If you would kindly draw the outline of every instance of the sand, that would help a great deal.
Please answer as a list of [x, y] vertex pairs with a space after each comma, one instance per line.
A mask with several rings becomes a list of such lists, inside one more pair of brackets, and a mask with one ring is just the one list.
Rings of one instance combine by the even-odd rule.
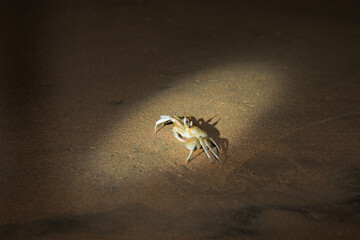
[[[90, 1], [38, 1], [33, 3], [8, 1], [1, 4], [0, 105], [0, 239], [360, 239], [360, 37], [359, 4], [355, 1], [218, 1], [96, 0]], [[209, 162], [203, 151], [196, 151], [189, 164], [185, 161], [189, 153], [185, 146], [174, 138], [169, 124], [154, 134], [154, 126], [160, 115], [190, 116], [221, 146], [223, 163]]]

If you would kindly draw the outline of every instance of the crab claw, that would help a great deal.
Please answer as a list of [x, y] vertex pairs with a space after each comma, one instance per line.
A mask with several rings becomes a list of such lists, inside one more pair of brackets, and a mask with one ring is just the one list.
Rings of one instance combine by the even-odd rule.
[[160, 124], [171, 120], [171, 117], [170, 116], [166, 116], [165, 115], [161, 116], [161, 119], [156, 122], [155, 127], [155, 132], [156, 134], [157, 126]]

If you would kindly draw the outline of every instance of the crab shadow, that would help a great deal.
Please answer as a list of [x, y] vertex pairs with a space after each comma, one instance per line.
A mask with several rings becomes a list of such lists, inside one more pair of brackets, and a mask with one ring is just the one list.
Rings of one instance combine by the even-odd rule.
[[[192, 116], [190, 117], [193, 124], [201, 128], [206, 132], [208, 133], [209, 137], [213, 138], [218, 145], [221, 151], [221, 160], [223, 163], [226, 162], [227, 151], [228, 149], [229, 143], [228, 139], [220, 137], [220, 132], [216, 127], [216, 126], [221, 119], [221, 117], [215, 121], [213, 122], [212, 122], [216, 116], [216, 115], [212, 117], [205, 121], [205, 119], [201, 118], [197, 119], [196, 117]], [[202, 153], [198, 152], [191, 160], [195, 159], [197, 157]]]

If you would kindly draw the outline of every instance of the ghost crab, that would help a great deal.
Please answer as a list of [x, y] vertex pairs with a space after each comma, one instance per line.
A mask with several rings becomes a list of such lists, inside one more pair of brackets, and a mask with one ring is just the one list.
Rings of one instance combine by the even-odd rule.
[[187, 148], [190, 152], [186, 161], [189, 162], [191, 156], [196, 147], [196, 149], [203, 148], [210, 162], [214, 162], [213, 161], [208, 151], [209, 150], [214, 155], [217, 160], [221, 163], [221, 161], [217, 154], [212, 150], [212, 144], [214, 144], [218, 151], [218, 153], [221, 153], [219, 146], [216, 143], [213, 138], [209, 137], [207, 133], [204, 130], [197, 126], [193, 126], [193, 122], [185, 116], [181, 120], [181, 118], [175, 115], [172, 116], [162, 115], [155, 125], [155, 134], [158, 125], [162, 123], [166, 124], [171, 122], [175, 125], [172, 129], [173, 134], [176, 139], [184, 143]]

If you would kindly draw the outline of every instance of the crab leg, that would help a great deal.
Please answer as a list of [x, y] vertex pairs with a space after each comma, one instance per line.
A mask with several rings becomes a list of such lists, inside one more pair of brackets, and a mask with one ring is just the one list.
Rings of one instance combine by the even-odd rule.
[[183, 130], [184, 128], [184, 126], [181, 120], [181, 119], [176, 116], [172, 116], [170, 117], [174, 124], [182, 128]]
[[172, 119], [168, 116], [161, 116], [161, 119], [156, 122], [155, 127], [155, 132], [156, 134], [157, 125], [162, 124], [160, 123], [166, 122]]
[[212, 153], [221, 164], [221, 161], [217, 155], [212, 149], [210, 146], [211, 143], [210, 143], [208, 139], [204, 138], [204, 141], [207, 146]]
[[185, 142], [185, 140], [183, 140], [183, 139], [179, 137], [179, 133], [176, 131], [175, 126], [172, 130], [174, 137], [181, 142]]
[[195, 142], [191, 145], [193, 146], [189, 146], [187, 143], [186, 146], [190, 151], [190, 152], [187, 159], [186, 158], [186, 162], [189, 162], [191, 156], [196, 146]]
[[213, 159], [212, 161], [211, 157], [208, 152], [204, 143], [203, 137], [200, 136], [199, 139], [200, 143], [206, 154], [207, 155], [210, 162], [213, 162]]
[[209, 138], [211, 142], [215, 145], [219, 153], [221, 153], [219, 146], [217, 145], [213, 138]]

